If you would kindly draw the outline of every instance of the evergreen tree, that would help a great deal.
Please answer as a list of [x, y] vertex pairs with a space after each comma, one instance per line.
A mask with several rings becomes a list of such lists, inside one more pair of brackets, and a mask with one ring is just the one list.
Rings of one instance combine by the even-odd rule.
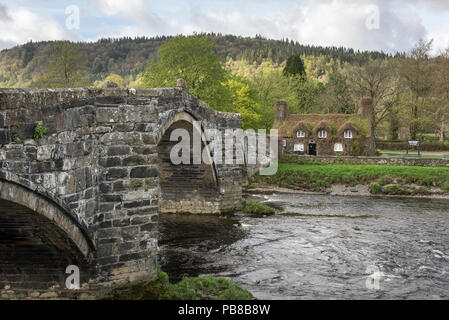
[[285, 68], [284, 68], [283, 72], [285, 76], [290, 76], [292, 75], [297, 76], [301, 76], [299, 77], [304, 78], [306, 77], [306, 73], [304, 65], [304, 63], [299, 55], [293, 55], [288, 58]]

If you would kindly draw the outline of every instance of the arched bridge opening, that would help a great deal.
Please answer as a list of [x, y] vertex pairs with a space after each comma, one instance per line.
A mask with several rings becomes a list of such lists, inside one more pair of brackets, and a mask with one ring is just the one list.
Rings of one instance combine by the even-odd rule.
[[55, 204], [39, 195], [16, 184], [0, 180], [0, 288], [7, 286], [14, 290], [47, 290], [52, 287], [65, 289], [65, 281], [68, 276], [65, 272], [67, 267], [73, 265], [77, 266], [80, 271], [80, 283], [85, 283], [89, 281], [92, 252], [89, 244], [76, 224]]
[[[158, 144], [159, 168], [159, 179], [161, 191], [161, 198], [159, 201], [159, 211], [162, 213], [182, 213], [205, 214], [216, 213], [220, 211], [220, 197], [216, 169], [209, 157], [210, 153], [202, 138], [204, 133], [199, 123], [189, 113], [183, 112], [177, 114], [168, 122], [163, 131], [163, 134]], [[208, 162], [202, 160], [203, 149], [208, 157]], [[195, 161], [194, 152], [198, 152], [197, 157], [200, 161]], [[174, 148], [178, 145], [181, 145], [183, 142], [183, 148]], [[194, 147], [194, 143], [201, 148]], [[182, 163], [175, 163], [180, 161], [182, 157]], [[182, 152], [186, 154], [183, 158]]]

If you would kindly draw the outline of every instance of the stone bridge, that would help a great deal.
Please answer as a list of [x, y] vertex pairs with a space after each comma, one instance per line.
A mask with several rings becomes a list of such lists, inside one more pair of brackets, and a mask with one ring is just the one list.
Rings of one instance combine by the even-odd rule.
[[[173, 130], [179, 128], [194, 130], [241, 128], [240, 115], [217, 112], [187, 92], [181, 80], [176, 88], [150, 89], [0, 89], [0, 288], [31, 290], [44, 289], [54, 285], [63, 287], [67, 276], [65, 272], [68, 265], [78, 265], [81, 270], [81, 282], [105, 287], [135, 281], [152, 279], [156, 276], [158, 212], [189, 213], [218, 213], [240, 209], [242, 205], [242, 167], [238, 165], [173, 165], [168, 156], [171, 148], [170, 135]], [[192, 124], [202, 120], [201, 128]]]

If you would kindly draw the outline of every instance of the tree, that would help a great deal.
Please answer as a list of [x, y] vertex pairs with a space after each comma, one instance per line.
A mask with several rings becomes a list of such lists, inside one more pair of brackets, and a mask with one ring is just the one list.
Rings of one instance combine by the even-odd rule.
[[432, 100], [434, 101], [432, 113], [434, 122], [438, 128], [439, 138], [440, 142], [445, 142], [445, 133], [449, 124], [449, 47], [440, 56], [436, 58], [435, 65], [434, 82], [433, 91], [435, 98]]
[[232, 96], [230, 109], [229, 111], [233, 112], [240, 113], [242, 117], [242, 125], [243, 129], [248, 129], [250, 128], [255, 129], [264, 128], [260, 123], [261, 118], [260, 113], [260, 104], [257, 100], [257, 92], [251, 88], [249, 83], [243, 79], [235, 76], [224, 84], [230, 91]]
[[430, 63], [430, 53], [433, 40], [427, 42], [422, 40], [420, 40], [414, 48], [410, 52], [405, 59], [401, 60], [399, 71], [409, 98], [407, 102], [407, 109], [409, 110], [410, 122], [409, 120], [410, 136], [411, 140], [416, 138], [421, 126], [421, 119], [422, 113], [429, 103], [428, 99], [432, 88], [432, 67]]
[[59, 88], [82, 87], [87, 87], [89, 83], [87, 76], [85, 61], [77, 45], [68, 41], [57, 41], [52, 44], [49, 50], [49, 64], [44, 74], [38, 79], [36, 84], [38, 87]]
[[125, 81], [121, 76], [117, 74], [112, 73], [108, 75], [103, 82], [101, 82], [100, 86], [101, 88], [106, 81], [110, 81], [115, 83], [119, 86], [117, 87], [124, 88], [125, 86]]
[[328, 113], [335, 113], [350, 114], [355, 113], [355, 104], [353, 100], [350, 83], [347, 74], [343, 72], [343, 70], [334, 65], [330, 73], [329, 74], [328, 81], [325, 85], [325, 89], [319, 99], [320, 101], [320, 105], [324, 107], [323, 112]]
[[275, 105], [277, 101], [282, 100], [287, 101], [289, 106], [289, 110], [293, 110], [298, 107], [298, 103], [296, 91], [290, 86], [288, 78], [283, 75], [282, 69], [276, 67], [270, 62], [266, 61], [252, 71], [248, 76], [251, 84], [258, 94], [258, 100], [260, 103], [260, 113], [261, 118], [260, 123], [261, 128], [269, 129], [273, 126], [275, 115]]
[[216, 109], [224, 112], [229, 107], [230, 99], [230, 93], [223, 84], [227, 80], [227, 75], [220, 60], [214, 53], [214, 44], [204, 36], [195, 35], [186, 37], [181, 35], [167, 40], [164, 43], [159, 49], [158, 54], [158, 61], [152, 60], [144, 73], [143, 80], [146, 86], [151, 87], [166, 87], [175, 86], [177, 78], [183, 78], [186, 82], [189, 92], [190, 92]]
[[376, 150], [375, 135], [375, 130], [379, 123], [385, 119], [397, 102], [399, 97], [398, 88], [398, 79], [393, 66], [389, 61], [373, 60], [363, 66], [354, 66], [350, 69], [349, 76], [354, 98], [357, 103], [363, 97], [370, 97], [372, 100], [372, 110], [370, 110], [370, 139], [369, 154], [374, 155]]
[[300, 78], [304, 78], [306, 77], [306, 73], [304, 64], [300, 56], [298, 55], [293, 55], [288, 58], [286, 65], [283, 71], [284, 75], [287, 76], [299, 76]]

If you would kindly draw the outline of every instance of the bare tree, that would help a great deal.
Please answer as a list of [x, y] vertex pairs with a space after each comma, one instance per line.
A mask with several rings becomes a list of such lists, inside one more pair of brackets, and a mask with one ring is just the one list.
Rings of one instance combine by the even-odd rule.
[[445, 142], [445, 133], [449, 125], [449, 46], [445, 51], [440, 54], [440, 56], [435, 59], [434, 68], [434, 84], [432, 92], [434, 96], [433, 102], [433, 107], [431, 110], [433, 117], [434, 121], [438, 128], [439, 138], [440, 142]]
[[398, 77], [392, 62], [381, 60], [373, 60], [361, 67], [356, 66], [351, 68], [349, 76], [355, 101], [359, 101], [363, 97], [368, 97], [372, 99], [372, 109], [370, 113], [371, 137], [369, 152], [372, 156], [375, 152], [376, 148], [375, 139], [375, 129], [388, 115], [391, 110], [398, 100]]
[[419, 132], [421, 124], [421, 115], [425, 109], [429, 104], [429, 98], [432, 88], [433, 77], [432, 72], [432, 66], [430, 62], [430, 52], [432, 48], [432, 44], [433, 40], [427, 42], [421, 39], [414, 48], [410, 52], [405, 59], [400, 62], [399, 73], [406, 89], [410, 96], [407, 103], [407, 108], [409, 109], [410, 117], [409, 126], [411, 139], [416, 139], [417, 133]]

